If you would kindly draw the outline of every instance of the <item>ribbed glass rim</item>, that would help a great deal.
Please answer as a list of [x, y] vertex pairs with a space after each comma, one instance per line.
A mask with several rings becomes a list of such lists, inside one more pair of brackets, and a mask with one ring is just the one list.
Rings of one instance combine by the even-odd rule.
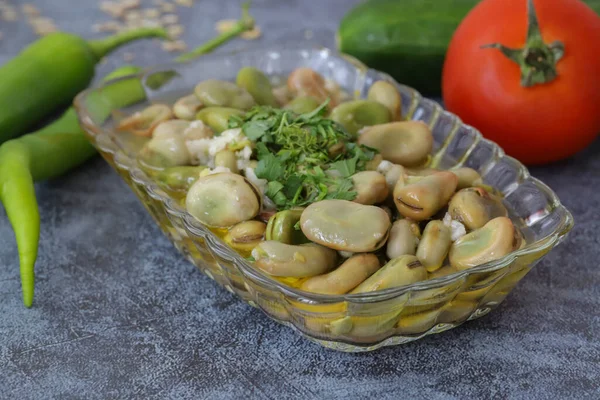
[[[574, 223], [572, 214], [560, 201], [557, 195], [544, 183], [531, 175], [526, 167], [519, 161], [505, 154], [502, 148], [494, 142], [484, 138], [476, 128], [463, 123], [459, 117], [445, 110], [437, 103], [424, 97], [415, 89], [397, 82], [389, 75], [383, 72], [369, 68], [357, 59], [311, 42], [253, 49], [245, 49], [206, 55], [184, 64], [200, 65], [207, 60], [222, 60], [242, 54], [264, 54], [294, 51], [323, 52], [329, 56], [348, 61], [359, 74], [375, 73], [383, 79], [393, 82], [403, 91], [412, 93], [412, 104], [408, 113], [409, 117], [419, 105], [426, 104], [434, 109], [438, 116], [443, 115], [455, 120], [456, 130], [462, 126], [470, 130], [475, 138], [463, 159], [481, 142], [488, 144], [495, 152], [495, 162], [487, 167], [490, 168], [501, 159], [505, 159], [518, 168], [520, 181], [528, 180], [547, 196], [553, 209], [560, 209], [565, 216], [551, 233], [499, 259], [462, 271], [450, 275], [371, 293], [358, 294], [328, 295], [306, 292], [277, 281], [254, 267], [213, 233], [194, 218], [177, 204], [161, 189], [147, 175], [112, 139], [110, 133], [94, 123], [92, 118], [85, 106], [85, 98], [91, 93], [120, 80], [135, 78], [142, 80], [152, 73], [165, 70], [177, 70], [182, 64], [169, 63], [161, 64], [143, 69], [140, 73], [122, 77], [92, 86], [79, 94], [74, 102], [80, 123], [93, 139], [92, 144], [103, 152], [112, 154], [115, 162], [119, 167], [127, 171], [134, 182], [141, 184], [149, 195], [162, 203], [167, 213], [180, 217], [189, 233], [204, 239], [212, 251], [234, 264], [241, 275], [266, 288], [276, 290], [292, 300], [310, 304], [349, 302], [354, 303], [370, 303], [391, 299], [412, 291], [421, 291], [440, 288], [476, 273], [487, 273], [496, 271], [508, 266], [521, 257], [550, 249], [560, 242], [572, 228]], [[460, 161], [456, 166], [460, 166], [465, 161]]]

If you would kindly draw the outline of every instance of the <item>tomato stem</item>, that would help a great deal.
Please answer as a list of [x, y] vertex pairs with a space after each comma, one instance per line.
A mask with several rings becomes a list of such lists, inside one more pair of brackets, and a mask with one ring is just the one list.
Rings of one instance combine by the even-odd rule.
[[525, 46], [522, 48], [510, 48], [499, 43], [486, 44], [480, 47], [484, 49], [491, 48], [500, 50], [506, 57], [519, 65], [521, 72], [521, 84], [524, 88], [553, 81], [558, 75], [556, 68], [557, 62], [561, 59], [564, 54], [564, 46], [562, 42], [556, 41], [546, 44], [543, 40], [533, 0], [528, 0], [527, 5], [528, 26]]

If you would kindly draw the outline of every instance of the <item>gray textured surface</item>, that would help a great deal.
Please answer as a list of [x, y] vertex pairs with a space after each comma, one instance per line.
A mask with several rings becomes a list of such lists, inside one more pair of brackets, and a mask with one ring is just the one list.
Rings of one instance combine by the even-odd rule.
[[[554, 189], [575, 216], [576, 225], [568, 240], [533, 270], [498, 309], [483, 318], [447, 332], [412, 343], [367, 354], [344, 354], [326, 350], [301, 338], [222, 289], [184, 260], [161, 233], [119, 177], [99, 158], [63, 178], [36, 186], [42, 215], [42, 236], [37, 267], [36, 302], [30, 311], [21, 305], [17, 254], [9, 224], [2, 210], [0, 221], [0, 398], [30, 399], [55, 398], [210, 398], [377, 398], [520, 398], [525, 399], [600, 398], [600, 215], [600, 140], [594, 146], [571, 160], [531, 171]], [[253, 12], [266, 34], [263, 40], [243, 45], [254, 46], [301, 36], [301, 26], [314, 30], [319, 41], [331, 44], [331, 32], [348, 4], [342, 1], [329, 2], [326, 11], [317, 0], [280, 2], [254, 0]], [[204, 1], [193, 9], [178, 9], [190, 28], [185, 37], [189, 44], [209, 38], [214, 20], [238, 15], [236, 1]], [[91, 23], [102, 19], [95, 2], [36, 2], [66, 30], [88, 34]], [[0, 64], [34, 37], [26, 24], [0, 22], [4, 38], [0, 43]], [[150, 42], [129, 47], [126, 51], [136, 51], [135, 63], [150, 64], [165, 56]], [[122, 50], [100, 69], [103, 73], [122, 62]]]

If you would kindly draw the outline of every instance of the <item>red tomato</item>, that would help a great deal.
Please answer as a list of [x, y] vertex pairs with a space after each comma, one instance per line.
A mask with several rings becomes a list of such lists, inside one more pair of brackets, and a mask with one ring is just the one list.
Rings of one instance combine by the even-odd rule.
[[519, 65], [507, 57], [498, 49], [480, 47], [487, 44], [500, 43], [511, 48], [524, 48], [527, 34], [527, 0], [483, 0], [466, 16], [452, 38], [444, 65], [442, 86], [443, 98], [447, 108], [481, 131], [484, 136], [500, 144], [508, 154], [528, 164], [542, 164], [571, 156], [591, 143], [600, 131], [600, 17], [580, 0], [534, 0], [543, 42], [561, 41], [564, 45], [564, 55], [556, 63], [557, 77], [551, 81], [527, 87], [521, 85], [521, 71]]

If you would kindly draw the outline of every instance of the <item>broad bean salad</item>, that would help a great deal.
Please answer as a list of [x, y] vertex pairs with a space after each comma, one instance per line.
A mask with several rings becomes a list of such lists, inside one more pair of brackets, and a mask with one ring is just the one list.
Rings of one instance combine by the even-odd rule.
[[499, 194], [484, 184], [476, 171], [469, 168], [442, 170], [427, 167], [433, 144], [431, 129], [423, 122], [402, 120], [401, 97], [395, 86], [387, 81], [378, 81], [371, 86], [366, 99], [353, 100], [334, 82], [325, 79], [312, 69], [303, 67], [293, 71], [282, 85], [274, 85], [266, 75], [255, 68], [245, 67], [239, 71], [235, 82], [208, 79], [197, 84], [193, 93], [179, 99], [173, 104], [156, 104], [122, 119], [117, 126], [120, 131], [148, 138], [138, 154], [139, 162], [165, 190], [179, 195], [190, 214], [211, 229], [257, 268], [285, 283], [309, 292], [325, 294], [365, 293], [409, 284], [446, 275], [501, 258], [522, 245], [524, 239], [511, 220]]

